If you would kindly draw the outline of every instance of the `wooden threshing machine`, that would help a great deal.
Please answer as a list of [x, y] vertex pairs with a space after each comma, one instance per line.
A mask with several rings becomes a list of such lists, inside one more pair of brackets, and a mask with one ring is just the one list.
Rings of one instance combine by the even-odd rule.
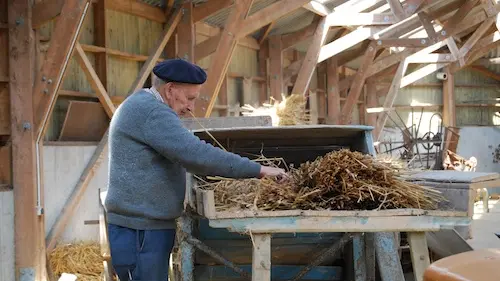
[[[410, 277], [417, 281], [423, 280], [423, 275], [430, 262], [425, 233], [470, 224], [470, 219], [465, 212], [457, 212], [449, 210], [427, 211], [416, 209], [406, 209], [371, 211], [256, 211], [220, 212], [216, 210], [213, 191], [199, 189], [193, 177], [188, 177], [187, 203], [192, 214], [180, 219], [178, 252], [175, 260], [180, 262], [175, 279], [184, 281], [233, 280], [257, 280], [261, 281], [278, 280], [375, 280], [375, 276], [384, 281], [405, 281], [405, 272], [409, 272]], [[202, 129], [192, 131], [203, 140], [213, 143], [212, 136], [229, 151], [251, 158], [261, 155], [268, 157], [280, 157], [297, 168], [303, 162], [310, 161], [333, 150], [347, 148], [369, 154], [375, 155], [372, 137], [372, 126], [349, 126], [315, 125], [303, 126], [271, 127], [267, 126]], [[400, 242], [398, 233], [404, 233], [409, 246], [409, 270], [402, 267]]]

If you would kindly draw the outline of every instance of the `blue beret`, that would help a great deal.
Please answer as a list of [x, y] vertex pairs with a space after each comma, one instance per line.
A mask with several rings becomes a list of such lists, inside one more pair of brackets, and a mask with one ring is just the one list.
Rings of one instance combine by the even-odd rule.
[[207, 80], [207, 75], [205, 71], [199, 66], [182, 59], [168, 59], [157, 64], [153, 69], [153, 73], [158, 77], [166, 82], [175, 82], [193, 84], [202, 84]]

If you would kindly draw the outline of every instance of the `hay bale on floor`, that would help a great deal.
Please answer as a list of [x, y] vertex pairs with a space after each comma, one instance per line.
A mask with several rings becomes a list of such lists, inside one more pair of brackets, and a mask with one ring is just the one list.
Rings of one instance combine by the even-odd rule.
[[103, 257], [102, 257], [99, 244], [95, 242], [78, 242], [78, 243], [58, 245], [50, 254], [49, 258], [51, 267], [55, 277], [59, 278], [63, 273], [67, 273], [76, 275], [79, 281], [98, 281], [102, 280], [101, 276], [103, 271]]
[[273, 104], [264, 103], [263, 106], [256, 108], [248, 104], [240, 108], [244, 111], [241, 113], [245, 116], [271, 116], [272, 120], [273, 126], [279, 126], [302, 125], [310, 124], [310, 116], [306, 107], [307, 100], [304, 96], [295, 94], [287, 97], [283, 96], [281, 102], [274, 100]]

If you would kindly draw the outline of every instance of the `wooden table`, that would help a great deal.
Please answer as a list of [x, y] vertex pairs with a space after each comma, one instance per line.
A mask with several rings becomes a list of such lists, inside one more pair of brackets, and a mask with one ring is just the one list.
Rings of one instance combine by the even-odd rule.
[[[217, 212], [215, 208], [214, 191], [195, 189], [194, 207], [197, 213], [209, 219], [209, 225], [214, 228], [225, 228], [232, 232], [245, 233], [252, 237], [253, 247], [252, 280], [271, 281], [271, 233], [329, 232], [342, 232], [352, 234], [354, 255], [355, 280], [365, 280], [367, 274], [374, 274], [374, 270], [368, 265], [371, 261], [366, 258], [367, 251], [374, 249], [382, 280], [387, 281], [400, 281], [405, 279], [401, 265], [393, 232], [406, 232], [408, 236], [414, 273], [416, 281], [422, 281], [424, 272], [430, 263], [425, 233], [445, 229], [451, 229], [459, 225], [469, 225], [470, 221], [467, 212], [445, 211], [428, 211], [417, 209], [406, 209], [371, 211], [302, 211], [298, 210], [286, 211], [235, 211]], [[366, 241], [373, 239], [373, 247], [365, 245]]]

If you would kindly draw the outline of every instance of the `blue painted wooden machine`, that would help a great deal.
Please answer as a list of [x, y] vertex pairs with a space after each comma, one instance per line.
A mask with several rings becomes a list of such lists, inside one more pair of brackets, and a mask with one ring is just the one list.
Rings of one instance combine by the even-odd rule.
[[[422, 280], [424, 271], [430, 263], [425, 236], [425, 232], [451, 229], [458, 225], [468, 225], [470, 221], [465, 212], [441, 211], [427, 211], [416, 209], [405, 209], [374, 211], [250, 211], [228, 212], [216, 211], [213, 191], [198, 189], [192, 177], [188, 177], [187, 205], [191, 211], [180, 220], [178, 258], [180, 265], [177, 269], [176, 280], [189, 281], [228, 280], [351, 280], [360, 281], [380, 279], [386, 281], [401, 281], [405, 279], [398, 250], [399, 244], [396, 233], [406, 233], [409, 245], [414, 278], [418, 281]], [[298, 165], [334, 150], [345, 148], [375, 155], [370, 126], [343, 126], [317, 125], [319, 126], [252, 127], [201, 129], [192, 131], [200, 138], [212, 144], [215, 137], [227, 150], [249, 157], [262, 154], [268, 157], [281, 157], [289, 164]]]

